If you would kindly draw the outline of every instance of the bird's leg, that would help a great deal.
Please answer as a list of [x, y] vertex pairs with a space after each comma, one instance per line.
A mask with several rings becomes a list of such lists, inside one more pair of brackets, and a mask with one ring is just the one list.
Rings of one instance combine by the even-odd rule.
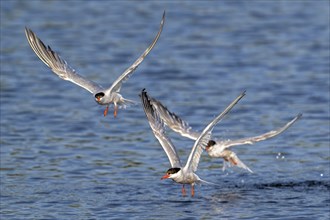
[[117, 113], [118, 107], [116, 103], [114, 103], [114, 118], [118, 117], [117, 116]]
[[191, 196], [193, 197], [195, 193], [194, 189], [194, 185], [191, 185]]
[[239, 164], [238, 163], [236, 159], [233, 155], [228, 155], [222, 158], [224, 159], [224, 160], [235, 166], [235, 165]]
[[238, 163], [235, 159], [236, 158], [230, 157], [229, 160], [232, 165], [236, 166]]
[[107, 105], [105, 110], [104, 111], [104, 117], [107, 115], [109, 107], [109, 105]]
[[186, 194], [185, 188], [184, 187], [184, 183], [182, 186], [182, 195], [185, 196]]

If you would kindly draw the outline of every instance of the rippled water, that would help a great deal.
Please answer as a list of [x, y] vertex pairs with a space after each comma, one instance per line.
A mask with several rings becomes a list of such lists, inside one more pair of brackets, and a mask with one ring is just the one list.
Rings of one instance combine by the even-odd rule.
[[[329, 107], [329, 1], [199, 1], [140, 2], [126, 1], [2, 1], [1, 3], [1, 124], [1, 219], [249, 219], [329, 219], [330, 190]], [[162, 13], [165, 8], [167, 13], [164, 30], [157, 45], [122, 89], [123, 96], [139, 101], [138, 93], [143, 88], [189, 122], [196, 130], [200, 130], [234, 98], [243, 90], [247, 90], [247, 94], [226, 119], [215, 128], [213, 133], [216, 137], [235, 139], [259, 134], [281, 126], [300, 112], [304, 114], [302, 119], [287, 131], [276, 138], [249, 146], [237, 146], [234, 150], [255, 173], [251, 174], [235, 168], [223, 172], [221, 159], [211, 159], [203, 155], [197, 174], [201, 177], [220, 186], [206, 185], [196, 186], [196, 197], [181, 197], [181, 186], [170, 181], [159, 181], [169, 166], [167, 158], [153, 135], [140, 105], [119, 111], [118, 118], [103, 117], [103, 107], [97, 105], [88, 92], [55, 76], [34, 54], [25, 39], [24, 26], [30, 27], [46, 43], [61, 54], [79, 73], [107, 86], [142, 53], [157, 32]], [[193, 142], [169, 132], [183, 160], [187, 158]]]

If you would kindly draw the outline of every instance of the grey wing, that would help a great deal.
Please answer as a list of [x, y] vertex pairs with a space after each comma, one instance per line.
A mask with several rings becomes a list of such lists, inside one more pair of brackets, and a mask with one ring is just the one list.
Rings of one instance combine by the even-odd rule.
[[158, 40], [162, 31], [165, 20], [165, 10], [160, 24], [160, 28], [156, 36], [153, 41], [150, 45], [144, 52], [129, 68], [124, 71], [120, 77], [115, 80], [111, 86], [106, 92], [109, 94], [112, 92], [119, 92], [122, 84], [125, 81], [131, 76], [144, 59], [149, 53], [153, 48]]
[[193, 140], [196, 140], [200, 135], [200, 133], [192, 131], [190, 130], [192, 129], [187, 122], [186, 122], [179, 117], [174, 113], [169, 111], [161, 102], [153, 98], [152, 97], [151, 102], [151, 103], [154, 108], [158, 113], [166, 125], [174, 131], [185, 137], [187, 137]]
[[170, 139], [166, 136], [165, 131], [164, 124], [157, 113], [157, 112], [154, 111], [150, 102], [150, 99], [145, 90], [144, 88], [141, 93], [141, 97], [143, 108], [148, 120], [150, 126], [155, 136], [156, 137], [163, 148], [166, 154], [167, 155], [171, 165], [171, 167], [181, 167], [181, 165], [179, 157], [175, 148]]
[[92, 93], [102, 90], [102, 87], [95, 83], [76, 73], [76, 72], [73, 68], [69, 66], [67, 62], [63, 59], [55, 52], [48, 46], [46, 47], [44, 43], [40, 40], [32, 30], [25, 28], [25, 32], [28, 42], [35, 53], [54, 73], [64, 80], [70, 81], [75, 84], [87, 90]]
[[217, 123], [223, 119], [226, 115], [237, 103], [244, 95], [245, 97], [245, 91], [239, 95], [233, 102], [231, 102], [229, 106], [227, 106], [225, 110], [221, 113], [210, 123], [209, 123], [195, 142], [186, 164], [184, 168], [186, 169], [190, 169], [194, 171], [196, 171], [199, 163], [200, 157], [202, 152], [205, 148], [207, 144], [210, 139], [213, 128]]
[[225, 141], [220, 144], [222, 144], [224, 148], [228, 148], [232, 146], [242, 145], [249, 144], [253, 144], [257, 142], [271, 138], [276, 136], [280, 134], [286, 130], [291, 126], [299, 119], [303, 116], [302, 115], [300, 112], [299, 114], [285, 125], [282, 127], [276, 130], [271, 131], [257, 136], [239, 139], [237, 140], [231, 140]]

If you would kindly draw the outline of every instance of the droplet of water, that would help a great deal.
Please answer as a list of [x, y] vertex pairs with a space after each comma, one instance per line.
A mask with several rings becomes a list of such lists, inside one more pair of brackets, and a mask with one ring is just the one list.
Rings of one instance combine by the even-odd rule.
[[320, 176], [323, 177], [323, 173], [321, 173]]

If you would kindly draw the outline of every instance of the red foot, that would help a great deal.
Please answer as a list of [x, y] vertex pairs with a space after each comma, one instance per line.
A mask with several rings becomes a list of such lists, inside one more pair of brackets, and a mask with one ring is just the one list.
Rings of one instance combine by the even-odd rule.
[[114, 118], [118, 117], [117, 116], [117, 112], [118, 108], [116, 105], [114, 108]]
[[182, 195], [185, 196], [186, 195], [186, 191], [184, 187], [184, 185], [182, 185]]
[[104, 117], [107, 115], [109, 106], [108, 105], [104, 111]]
[[231, 158], [230, 157], [230, 161], [232, 165], [237, 165], [238, 164], [235, 159]]

